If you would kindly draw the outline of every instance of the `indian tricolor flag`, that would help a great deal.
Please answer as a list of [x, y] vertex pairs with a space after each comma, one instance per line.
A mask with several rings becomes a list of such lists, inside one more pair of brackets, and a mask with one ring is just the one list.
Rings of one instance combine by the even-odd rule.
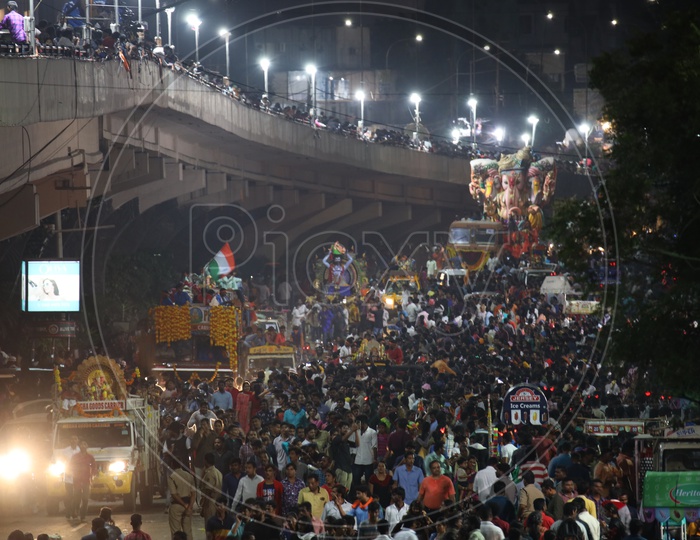
[[208, 264], [209, 274], [213, 277], [221, 277], [230, 274], [235, 268], [235, 260], [228, 241]]

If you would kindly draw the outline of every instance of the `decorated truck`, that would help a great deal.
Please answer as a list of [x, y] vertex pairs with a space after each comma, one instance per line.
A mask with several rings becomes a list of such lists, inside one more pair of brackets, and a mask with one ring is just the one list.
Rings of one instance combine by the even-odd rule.
[[336, 241], [324, 257], [314, 262], [313, 272], [315, 277], [313, 285], [316, 292], [320, 293], [327, 298], [344, 297], [360, 294], [367, 282], [365, 261]]
[[145, 366], [152, 372], [182, 372], [236, 375], [242, 373], [239, 364], [239, 345], [243, 322], [242, 310], [237, 305], [209, 306], [190, 304], [185, 306], [157, 306], [151, 310], [151, 323], [150, 332], [142, 337], [139, 346], [141, 350], [152, 353], [143, 355], [153, 359], [153, 364]]
[[[491, 159], [476, 159], [471, 161], [471, 178], [469, 189], [471, 196], [482, 208], [482, 220], [460, 226], [453, 224], [450, 232], [455, 241], [451, 242], [457, 251], [474, 253], [465, 263], [470, 270], [481, 269], [488, 259], [487, 255], [502, 245], [502, 249], [518, 260], [522, 254], [528, 254], [531, 262], [537, 263], [547, 251], [540, 241], [539, 236], [544, 222], [543, 207], [552, 201], [556, 187], [557, 169], [554, 158], [548, 157], [535, 161], [528, 146], [512, 154], [502, 155], [498, 161]], [[484, 247], [474, 247], [474, 243], [483, 243]], [[485, 222], [491, 222], [490, 228]]]
[[56, 371], [56, 380], [60, 397], [55, 409], [52, 439], [52, 460], [47, 472], [46, 503], [47, 512], [51, 515], [58, 513], [66, 494], [65, 483], [70, 472], [71, 442], [86, 441], [89, 453], [96, 459], [97, 471], [91, 482], [90, 495], [91, 500], [123, 500], [125, 512], [133, 512], [138, 498], [142, 509], [151, 506], [154, 490], [159, 484], [158, 476], [160, 459], [158, 438], [159, 420], [158, 412], [143, 398], [129, 394], [130, 387], [140, 375], [137, 369], [127, 381], [123, 372], [114, 360], [101, 356], [93, 356], [82, 362], [76, 371], [64, 381]]

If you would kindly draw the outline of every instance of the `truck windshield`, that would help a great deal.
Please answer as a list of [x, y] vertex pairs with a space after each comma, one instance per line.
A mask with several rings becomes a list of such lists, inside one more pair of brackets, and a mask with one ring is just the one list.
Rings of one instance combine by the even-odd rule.
[[131, 427], [130, 423], [123, 421], [116, 421], [114, 422], [88, 422], [62, 423], [58, 424], [56, 438], [55, 448], [59, 449], [68, 447], [70, 444], [70, 440], [73, 435], [77, 436], [79, 440], [85, 440], [90, 448], [124, 447], [128, 447], [132, 445]]
[[417, 288], [416, 282], [412, 280], [399, 280], [395, 281], [390, 281], [387, 285], [385, 292], [387, 294], [398, 294], [402, 293], [405, 287], [408, 286], [410, 291], [415, 291]]
[[294, 369], [294, 359], [292, 356], [286, 357], [282, 356], [272, 357], [260, 357], [252, 356], [248, 358], [249, 368], [251, 372], [267, 369]]
[[684, 471], [695, 471], [700, 470], [700, 450], [688, 448], [680, 448], [676, 449], [668, 449], [664, 451], [664, 470], [669, 472]]

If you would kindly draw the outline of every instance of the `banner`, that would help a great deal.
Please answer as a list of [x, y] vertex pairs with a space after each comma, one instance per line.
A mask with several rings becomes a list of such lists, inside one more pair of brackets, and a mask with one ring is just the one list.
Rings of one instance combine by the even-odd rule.
[[538, 425], [547, 424], [549, 418], [547, 400], [542, 390], [534, 386], [525, 384], [512, 387], [505, 395], [501, 412], [501, 422], [505, 424], [514, 426], [523, 425]]
[[32, 322], [30, 334], [32, 338], [76, 338], [76, 328], [77, 326], [75, 321], [41, 321], [41, 322]]
[[642, 420], [586, 420], [584, 424], [584, 433], [599, 436], [609, 436], [616, 435], [620, 432], [632, 433], [636, 435], [645, 433], [645, 422]]

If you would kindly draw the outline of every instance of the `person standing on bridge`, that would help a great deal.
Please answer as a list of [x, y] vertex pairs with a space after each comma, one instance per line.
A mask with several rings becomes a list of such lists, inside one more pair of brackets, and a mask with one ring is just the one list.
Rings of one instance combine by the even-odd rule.
[[27, 37], [24, 28], [24, 17], [17, 12], [18, 8], [17, 2], [13, 0], [10, 0], [6, 6], [7, 13], [0, 24], [0, 28], [9, 30], [13, 42], [17, 44], [25, 44], [27, 41]]

